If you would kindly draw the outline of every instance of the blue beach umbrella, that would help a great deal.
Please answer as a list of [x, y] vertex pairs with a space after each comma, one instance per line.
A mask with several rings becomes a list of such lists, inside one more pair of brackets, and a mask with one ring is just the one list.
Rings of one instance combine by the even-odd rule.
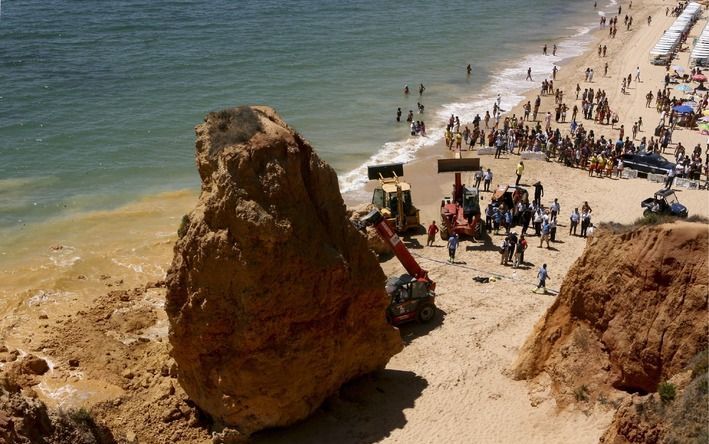
[[674, 111], [678, 113], [683, 114], [689, 113], [693, 111], [693, 108], [689, 106], [683, 105], [679, 105], [681, 106], [675, 106], [673, 109]]
[[688, 85], [682, 84], [683, 85], [679, 85], [674, 88], [676, 90], [684, 92], [693, 91], [694, 88]]

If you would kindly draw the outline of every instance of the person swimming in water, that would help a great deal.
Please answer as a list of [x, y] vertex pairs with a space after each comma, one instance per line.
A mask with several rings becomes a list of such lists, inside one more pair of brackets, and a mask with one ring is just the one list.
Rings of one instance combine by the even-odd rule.
[[404, 89], [404, 94], [407, 95], [409, 94], [409, 89], [408, 84], [405, 84]]

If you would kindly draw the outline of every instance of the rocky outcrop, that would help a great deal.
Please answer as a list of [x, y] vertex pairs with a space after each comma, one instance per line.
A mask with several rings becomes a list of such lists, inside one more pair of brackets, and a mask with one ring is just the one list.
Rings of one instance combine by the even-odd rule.
[[219, 423], [231, 426], [246, 434], [268, 427], [288, 425], [306, 417], [348, 380], [384, 367], [392, 355], [403, 349], [400, 335], [385, 320], [386, 295], [384, 289], [385, 276], [363, 238], [348, 221], [334, 170], [317, 157], [311, 146], [272, 110], [265, 107], [243, 107], [210, 114], [196, 129], [197, 166], [203, 184], [198, 204], [183, 222], [166, 283], [168, 289], [166, 309], [170, 320], [170, 340], [178, 367], [178, 380], [192, 400]]
[[709, 412], [706, 407], [709, 403], [709, 392], [708, 353], [704, 351], [694, 358], [688, 370], [674, 375], [668, 382], [663, 382], [658, 392], [647, 395], [634, 395], [625, 400], [618, 409], [609, 428], [599, 441], [602, 444], [670, 444], [674, 443], [699, 444], [707, 442], [707, 424], [709, 424]]
[[678, 222], [615, 232], [609, 229], [600, 231], [566, 275], [558, 297], [526, 341], [514, 370], [516, 378], [533, 378], [543, 371], [550, 375], [557, 388], [572, 390], [588, 383], [641, 393], [654, 392], [658, 384], [682, 370], [692, 357], [707, 346], [708, 326], [706, 320], [709, 279], [707, 261], [709, 229], [706, 224]]
[[66, 412], [50, 409], [38, 399], [32, 389], [21, 390], [20, 386], [9, 376], [0, 372], [0, 444], [26, 444], [34, 443], [57, 444], [71, 443], [80, 444], [91, 444], [116, 443], [110, 432], [95, 423], [89, 412], [72, 410]]

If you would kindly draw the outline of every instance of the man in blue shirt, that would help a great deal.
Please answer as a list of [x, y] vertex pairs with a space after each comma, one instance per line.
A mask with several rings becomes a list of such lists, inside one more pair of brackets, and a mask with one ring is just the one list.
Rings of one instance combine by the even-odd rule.
[[458, 237], [456, 233], [452, 233], [449, 238], [448, 240], [448, 244], [447, 244], [449, 252], [449, 262], [452, 263], [454, 262], [455, 255], [458, 244]]
[[547, 269], [547, 265], [546, 263], [539, 269], [538, 276], [539, 282], [538, 287], [533, 291], [535, 292], [541, 288], [545, 289], [544, 290], [544, 293], [546, 293], [546, 289], [545, 284], [546, 279], [550, 279]]

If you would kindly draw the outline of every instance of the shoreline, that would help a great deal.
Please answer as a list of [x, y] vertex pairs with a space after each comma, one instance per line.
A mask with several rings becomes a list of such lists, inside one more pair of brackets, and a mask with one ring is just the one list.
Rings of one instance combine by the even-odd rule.
[[[644, 108], [644, 96], [647, 90], [657, 90], [657, 84], [649, 84], [648, 88], [634, 86], [631, 92], [632, 97], [619, 96], [619, 61], [625, 59], [622, 49], [630, 43], [634, 47], [640, 43], [647, 47], [646, 54], [659, 38], [657, 27], [658, 23], [668, 22], [666, 28], [674, 21], [674, 17], [664, 17], [665, 5], [652, 2], [636, 2], [633, 14], [641, 16], [653, 15], [653, 28], [648, 28], [642, 20], [629, 32], [620, 29], [615, 40], [607, 37], [607, 28], [591, 30], [592, 41], [581, 55], [565, 60], [564, 69], [560, 69], [553, 86], [564, 91], [565, 101], [569, 107], [567, 123], [552, 123], [552, 128], [559, 127], [563, 135], [568, 133], [571, 111], [575, 103], [580, 106], [580, 100], [574, 100], [576, 83], [580, 85], [582, 90], [591, 86], [595, 90], [603, 89], [607, 92], [612, 110], [617, 111], [621, 120], [614, 127], [579, 118], [578, 122], [588, 130], [594, 130], [597, 136], [617, 136], [620, 125], [624, 125], [628, 134], [633, 123], [627, 114], [636, 109], [645, 122], [639, 136], [651, 136], [651, 129], [660, 116], [651, 108]], [[417, 158], [405, 165], [404, 178], [413, 184], [414, 202], [422, 211], [422, 220], [439, 219], [436, 203], [446, 194], [450, 194], [452, 179], [443, 181], [434, 179], [436, 173], [435, 158], [453, 158], [457, 150], [450, 150], [440, 141], [417, 152]], [[477, 146], [473, 151], [461, 150], [462, 157], [481, 157], [481, 167], [487, 168], [496, 164], [504, 166], [510, 184], [514, 182], [514, 170], [519, 154], [505, 154], [506, 158], [515, 159], [515, 163], [495, 161], [491, 155], [477, 156]], [[524, 115], [522, 107], [528, 100], [533, 103], [538, 94], [542, 78], [535, 78], [533, 85], [513, 107], [502, 114], [501, 122], [507, 117]], [[686, 148], [706, 141], [697, 131], [681, 129], [680, 133]], [[538, 122], [542, 124], [542, 116], [548, 111], [554, 112], [554, 95], [542, 96]], [[584, 68], [591, 65], [599, 75], [594, 77], [594, 83], [582, 83]], [[596, 49], [599, 43], [608, 45], [609, 57], [597, 57]], [[494, 177], [492, 189], [505, 181], [493, 166]], [[375, 183], [369, 181], [358, 198], [370, 195]], [[698, 34], [703, 27], [702, 23], [708, 19], [705, 15], [692, 29], [691, 34]], [[651, 65], [647, 68], [661, 77], [664, 73], [664, 67]], [[344, 198], [350, 207], [361, 203], [349, 194]], [[609, 74], [605, 77], [600, 75], [603, 71], [601, 61], [609, 63]], [[463, 174], [464, 183], [472, 183], [472, 175]], [[467, 125], [472, 128], [472, 121], [461, 120], [461, 128]], [[643, 30], [654, 37], [644, 39]], [[632, 106], [632, 102], [642, 101], [642, 106]], [[646, 56], [642, 64], [650, 65]], [[680, 138], [674, 137], [672, 147]], [[676, 59], [673, 63], [685, 66]], [[688, 51], [680, 54], [687, 58]], [[527, 163], [533, 165], [538, 161], [531, 161]], [[613, 79], [618, 79], [616, 88]], [[531, 121], [524, 125], [537, 124]], [[527, 179], [530, 185], [535, 180]], [[530, 177], [528, 170], [524, 176]], [[627, 73], [635, 71], [628, 68]], [[626, 103], [619, 103], [621, 98]], [[614, 15], [608, 14], [609, 19]]]

